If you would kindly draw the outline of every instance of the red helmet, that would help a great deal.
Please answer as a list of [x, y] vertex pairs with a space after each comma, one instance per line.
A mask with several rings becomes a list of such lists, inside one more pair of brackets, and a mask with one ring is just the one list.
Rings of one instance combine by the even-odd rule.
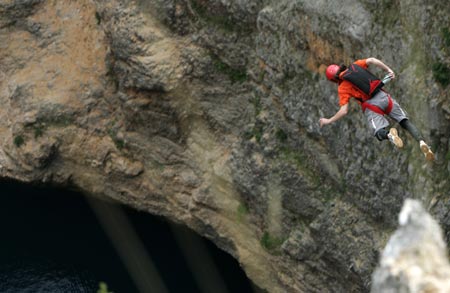
[[336, 82], [336, 78], [335, 77], [336, 73], [339, 71], [340, 67], [339, 65], [333, 64], [331, 65], [329, 65], [326, 70], [326, 76], [328, 80]]

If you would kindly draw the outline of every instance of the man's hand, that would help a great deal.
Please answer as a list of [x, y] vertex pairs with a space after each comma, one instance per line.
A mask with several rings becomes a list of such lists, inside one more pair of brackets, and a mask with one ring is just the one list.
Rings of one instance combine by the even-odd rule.
[[346, 105], [341, 106], [338, 112], [332, 117], [328, 119], [329, 118], [320, 118], [319, 121], [320, 127], [324, 127], [323, 126], [328, 124], [333, 123], [338, 120], [342, 118], [343, 116], [347, 115], [348, 111], [348, 104], [344, 104]]
[[388, 70], [388, 73], [391, 78], [391, 79], [395, 79], [395, 77], [396, 77], [394, 72], [392, 70]]
[[320, 117], [319, 122], [321, 129], [323, 126], [331, 123], [330, 119], [325, 118], [321, 118]]

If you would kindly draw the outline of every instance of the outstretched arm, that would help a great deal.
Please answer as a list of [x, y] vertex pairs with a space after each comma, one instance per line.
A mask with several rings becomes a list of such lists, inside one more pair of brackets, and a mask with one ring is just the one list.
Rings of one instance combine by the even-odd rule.
[[367, 65], [374, 65], [388, 72], [392, 79], [395, 78], [395, 74], [391, 68], [378, 59], [371, 57], [372, 58], [367, 58], [366, 61]]
[[319, 123], [321, 128], [323, 126], [334, 122], [340, 119], [345, 116], [348, 112], [348, 104], [342, 105], [336, 114], [330, 118], [320, 118]]

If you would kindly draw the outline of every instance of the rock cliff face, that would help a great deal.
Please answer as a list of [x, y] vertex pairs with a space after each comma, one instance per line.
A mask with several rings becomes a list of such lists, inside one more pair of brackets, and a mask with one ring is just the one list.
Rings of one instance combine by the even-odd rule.
[[[235, 256], [254, 283], [271, 292], [358, 292], [370, 290], [370, 278], [403, 201], [407, 197], [420, 199], [442, 224], [448, 241], [450, 233], [449, 192], [450, 100], [448, 90], [450, 79], [450, 6], [444, 1], [360, 1], [182, 0], [121, 1], [91, 0], [66, 1], [46, 0], [2, 0], [0, 7], [0, 176], [28, 182], [40, 182], [77, 188], [89, 194], [112, 199], [189, 226]], [[387, 88], [407, 111], [435, 150], [438, 160], [428, 166], [413, 139], [400, 129], [407, 147], [399, 152], [386, 142], [380, 143], [371, 136], [357, 104], [352, 104], [350, 115], [323, 130], [318, 127], [318, 118], [331, 116], [338, 109], [336, 88], [323, 77], [324, 68], [331, 62], [344, 63], [371, 56], [378, 57], [393, 68], [398, 77]]]

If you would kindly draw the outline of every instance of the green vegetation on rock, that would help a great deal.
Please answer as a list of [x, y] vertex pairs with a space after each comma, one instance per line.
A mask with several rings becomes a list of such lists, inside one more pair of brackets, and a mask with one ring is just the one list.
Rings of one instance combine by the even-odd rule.
[[263, 235], [260, 242], [263, 248], [264, 248], [270, 252], [273, 252], [277, 250], [283, 243], [285, 239], [284, 239], [281, 237], [274, 236], [270, 234], [270, 233], [266, 231]]
[[118, 150], [122, 150], [125, 146], [125, 141], [122, 139], [118, 138], [117, 134], [118, 132], [118, 131], [114, 129], [109, 129], [108, 132], [109, 135], [113, 141], [115, 145]]
[[243, 221], [245, 217], [248, 213], [248, 209], [246, 205], [242, 203], [238, 205], [237, 212], [237, 217], [239, 222]]
[[258, 94], [255, 94], [253, 98], [250, 101], [254, 107], [254, 111], [255, 117], [259, 115], [262, 109], [261, 99]]
[[99, 285], [99, 290], [98, 288], [97, 293], [113, 293], [113, 292], [108, 290], [108, 287], [106, 283], [104, 282], [100, 282]]
[[34, 132], [34, 137], [37, 138], [38, 138], [42, 136], [44, 132], [44, 126], [41, 124], [37, 124], [39, 125], [35, 125], [33, 126]]
[[288, 140], [288, 135], [281, 129], [277, 129], [276, 133], [275, 134], [276, 138], [282, 143], [286, 142], [287, 138]]
[[260, 143], [264, 132], [264, 128], [262, 124], [260, 123], [256, 123], [254, 127], [249, 131], [248, 131], [243, 135], [248, 139], [250, 139], [255, 138], [256, 142]]
[[18, 135], [14, 137], [14, 143], [17, 147], [21, 147], [25, 142], [24, 138], [22, 137], [24, 136]]
[[213, 57], [213, 64], [217, 71], [226, 75], [230, 78], [231, 82], [234, 83], [238, 82], [241, 83], [247, 80], [248, 78], [247, 72], [243, 69], [237, 69], [233, 68], [216, 57]]
[[101, 18], [100, 14], [96, 11], [95, 14], [95, 16], [97, 24], [98, 25], [102, 24], [101, 23]]
[[433, 75], [436, 81], [445, 87], [449, 85], [450, 83], [450, 67], [442, 63], [438, 62], [433, 64], [432, 69], [433, 71]]

